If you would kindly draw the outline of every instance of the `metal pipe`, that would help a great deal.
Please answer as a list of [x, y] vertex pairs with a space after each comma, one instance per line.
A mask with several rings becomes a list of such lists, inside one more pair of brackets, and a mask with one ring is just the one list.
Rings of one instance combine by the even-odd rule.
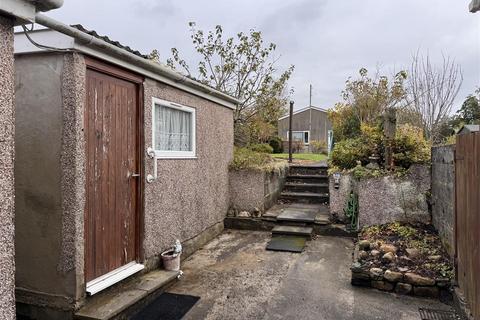
[[99, 49], [133, 64], [137, 66], [166, 77], [175, 81], [183, 83], [190, 87], [206, 93], [235, 105], [239, 104], [239, 100], [203, 84], [197, 81], [191, 79], [167, 67], [160, 64], [138, 56], [116, 46], [95, 37], [42, 14], [38, 13], [36, 15], [36, 23], [40, 24], [46, 27], [67, 35], [73, 37], [84, 45], [89, 47], [93, 47]]
[[292, 163], [292, 132], [293, 112], [294, 102], [292, 101], [290, 101], [289, 120], [289, 134], [288, 132], [289, 139], [288, 137], [289, 143], [289, 158], [288, 162], [291, 163]]

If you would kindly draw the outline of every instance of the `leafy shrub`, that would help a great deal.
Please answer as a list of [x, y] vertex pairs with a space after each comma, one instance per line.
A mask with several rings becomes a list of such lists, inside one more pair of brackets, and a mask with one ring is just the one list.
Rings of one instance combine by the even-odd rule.
[[255, 152], [264, 153], [273, 153], [273, 148], [268, 144], [253, 144], [248, 146], [249, 149]]
[[262, 153], [256, 152], [248, 148], [240, 148], [234, 147], [234, 154], [232, 162], [230, 164], [230, 169], [238, 170], [245, 169], [260, 169], [267, 164], [273, 160], [270, 155], [266, 153]]
[[365, 147], [362, 138], [354, 138], [352, 139], [346, 139], [336, 143], [331, 155], [331, 161], [332, 165], [336, 166], [342, 169], [353, 169], [357, 164], [357, 160], [364, 164], [368, 161], [368, 158], [371, 154], [369, 149]]
[[292, 142], [292, 153], [300, 153], [303, 149], [304, 143], [300, 141], [295, 140], [293, 141]]
[[273, 153], [283, 153], [283, 142], [281, 138], [277, 136], [270, 138], [269, 144], [272, 148], [273, 149]]
[[428, 163], [431, 157], [431, 144], [425, 140], [421, 129], [407, 124], [398, 127], [396, 133], [393, 156], [395, 165], [405, 168], [409, 168], [413, 163]]
[[327, 144], [325, 141], [321, 141], [313, 140], [311, 142], [310, 140], [310, 145], [312, 153], [326, 153], [327, 151]]

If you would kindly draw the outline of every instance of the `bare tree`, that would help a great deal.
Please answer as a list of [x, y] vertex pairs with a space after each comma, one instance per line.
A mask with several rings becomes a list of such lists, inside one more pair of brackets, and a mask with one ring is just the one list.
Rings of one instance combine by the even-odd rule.
[[413, 57], [407, 85], [408, 94], [407, 96], [409, 108], [421, 117], [421, 121], [426, 138], [436, 144], [440, 138], [439, 134], [441, 126], [447, 120], [450, 113], [456, 97], [463, 81], [463, 76], [461, 68], [454, 60], [447, 56], [443, 56], [443, 63], [439, 67], [432, 65], [428, 53], [425, 57], [417, 52]]

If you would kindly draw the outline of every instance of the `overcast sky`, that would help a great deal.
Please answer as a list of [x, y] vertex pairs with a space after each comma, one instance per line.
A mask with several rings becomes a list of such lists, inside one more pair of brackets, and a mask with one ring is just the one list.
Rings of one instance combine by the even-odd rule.
[[480, 85], [480, 13], [472, 14], [468, 12], [469, 0], [246, 0], [237, 1], [217, 0], [100, 0], [65, 0], [64, 7], [47, 14], [67, 24], [79, 23], [113, 39], [146, 53], [155, 48], [159, 50], [163, 62], [170, 56], [170, 47], [177, 47], [190, 61], [194, 56], [189, 36], [188, 21], [195, 21], [200, 29], [209, 30], [218, 24], [222, 25], [226, 34], [231, 35], [254, 28], [263, 32], [265, 42], [276, 42], [280, 69], [292, 64], [296, 67], [289, 84], [295, 91], [293, 98], [297, 108], [308, 105], [309, 84], [313, 85], [313, 105], [329, 108], [341, 99], [340, 94], [348, 77], [357, 75], [361, 66], [373, 71], [380, 65], [385, 74], [391, 74], [409, 65], [413, 53], [418, 50], [429, 53], [433, 61], [439, 62], [443, 54], [452, 56], [463, 67], [464, 81], [457, 102], [457, 106]]

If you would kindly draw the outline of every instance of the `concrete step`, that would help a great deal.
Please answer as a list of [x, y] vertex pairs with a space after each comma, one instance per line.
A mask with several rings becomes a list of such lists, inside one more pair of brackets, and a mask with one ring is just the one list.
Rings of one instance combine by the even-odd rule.
[[295, 192], [303, 192], [324, 193], [328, 193], [329, 187], [328, 183], [327, 182], [319, 183], [311, 183], [310, 181], [306, 180], [307, 181], [295, 182], [286, 182], [284, 187], [284, 191]]
[[327, 174], [328, 167], [325, 165], [291, 165], [290, 164], [289, 169], [290, 174], [312, 175], [316, 175], [320, 174], [325, 175]]
[[177, 279], [179, 272], [175, 271], [156, 270], [130, 279], [123, 283], [118, 284], [102, 292], [87, 298], [86, 304], [75, 313], [74, 319], [91, 320], [102, 320], [123, 318], [127, 319], [134, 313], [160, 294], [170, 285], [174, 283]]
[[290, 235], [303, 236], [311, 237], [314, 228], [308, 227], [287, 226], [283, 225], [276, 225], [272, 230], [272, 234]]
[[327, 175], [293, 175], [289, 174], [286, 179], [286, 182], [297, 183], [324, 183], [328, 184], [329, 180]]
[[328, 193], [324, 193], [302, 192], [295, 192], [283, 191], [281, 194], [280, 199], [283, 200], [296, 202], [301, 203], [325, 203], [329, 201], [329, 195]]

